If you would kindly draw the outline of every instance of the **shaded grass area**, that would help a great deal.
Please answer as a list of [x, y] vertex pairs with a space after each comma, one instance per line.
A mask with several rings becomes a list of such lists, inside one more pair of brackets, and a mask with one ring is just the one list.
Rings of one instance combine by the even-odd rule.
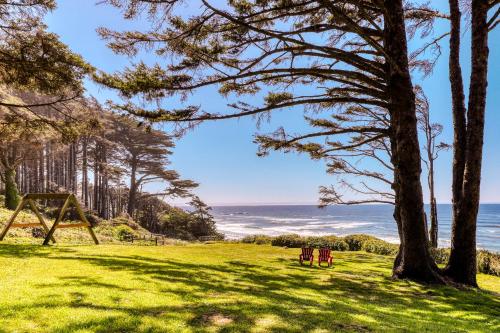
[[492, 332], [500, 330], [500, 278], [484, 275], [477, 277], [483, 290], [456, 290], [449, 287], [430, 287], [406, 281], [390, 280], [391, 258], [362, 252], [334, 252], [334, 268], [324, 268], [300, 266], [297, 259], [299, 250], [244, 244], [216, 243], [181, 246], [145, 247], [111, 245], [101, 246], [60, 246], [46, 247], [27, 245], [0, 245], [0, 332], [299, 332], [426, 332]]

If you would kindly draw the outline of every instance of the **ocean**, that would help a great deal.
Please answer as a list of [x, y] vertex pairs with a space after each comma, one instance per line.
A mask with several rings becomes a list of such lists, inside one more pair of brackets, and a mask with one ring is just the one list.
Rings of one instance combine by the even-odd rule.
[[[296, 233], [302, 235], [336, 235], [341, 236], [362, 233], [372, 235], [393, 243], [398, 243], [397, 228], [392, 216], [394, 208], [390, 205], [331, 206], [321, 209], [311, 205], [266, 205], [262, 206], [214, 206], [212, 212], [215, 218], [218, 230], [222, 232], [230, 239], [238, 239], [250, 234], [276, 235], [290, 233]], [[500, 204], [481, 204], [478, 218], [477, 233], [477, 247], [500, 253]], [[439, 233], [439, 245], [447, 248], [450, 244], [451, 210], [451, 204], [438, 204]]]

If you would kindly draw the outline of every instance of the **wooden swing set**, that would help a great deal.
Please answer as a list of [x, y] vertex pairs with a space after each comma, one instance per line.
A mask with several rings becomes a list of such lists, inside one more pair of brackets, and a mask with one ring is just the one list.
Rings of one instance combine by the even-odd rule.
[[[48, 245], [51, 240], [54, 244], [56, 242], [53, 236], [56, 229], [65, 228], [79, 228], [83, 227], [87, 229], [96, 245], [99, 244], [97, 237], [94, 233], [91, 225], [86, 218], [74, 194], [68, 193], [31, 193], [24, 196], [13, 214], [0, 234], [0, 241], [2, 241], [10, 228], [27, 228], [42, 227], [46, 234], [43, 245]], [[53, 200], [64, 201], [58, 216], [51, 228], [49, 229], [35, 203], [35, 200]], [[19, 213], [26, 205], [31, 209], [38, 219], [38, 223], [14, 223], [15, 220]], [[81, 223], [69, 223], [61, 224], [68, 209], [72, 205], [74, 206], [80, 219]]]

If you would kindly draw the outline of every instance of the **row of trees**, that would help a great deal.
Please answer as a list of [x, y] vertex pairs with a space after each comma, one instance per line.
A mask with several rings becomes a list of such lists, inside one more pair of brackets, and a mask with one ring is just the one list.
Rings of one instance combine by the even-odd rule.
[[[113, 107], [153, 121], [168, 121], [189, 128], [202, 121], [249, 116], [265, 119], [278, 109], [293, 113], [298, 106], [306, 109], [305, 120], [310, 126], [311, 132], [292, 135], [282, 128], [271, 134], [256, 136], [261, 155], [273, 150], [306, 152], [313, 158], [327, 160], [330, 173], [367, 177], [382, 182], [380, 189], [364, 182], [352, 189], [370, 197], [357, 202], [389, 202], [394, 204], [394, 215], [400, 238], [400, 249], [394, 264], [393, 273], [395, 277], [443, 283], [449, 280], [476, 286], [476, 255], [475, 232], [479, 198], [488, 61], [488, 34], [499, 24], [500, 4], [498, 0], [477, 0], [467, 1], [449, 0], [450, 12], [443, 15], [426, 4], [397, 0], [336, 1], [322, 0], [259, 1], [235, 0], [222, 7], [205, 0], [198, 1], [199, 13], [189, 17], [182, 15], [179, 0], [109, 0], [108, 3], [123, 10], [127, 19], [137, 18], [146, 10], [152, 23], [152, 30], [118, 32], [102, 28], [100, 32], [115, 53], [136, 56], [140, 49], [155, 51], [163, 60], [151, 67], [141, 62], [115, 74], [99, 73], [96, 79], [104, 85], [119, 90], [127, 102]], [[412, 78], [412, 71], [419, 69], [429, 75], [436, 60], [428, 56], [430, 50], [439, 46], [449, 36], [451, 82], [454, 127], [453, 198], [453, 219], [451, 257], [445, 271], [439, 270], [430, 255], [421, 184], [421, 156], [418, 135], [418, 109], [421, 105]], [[177, 110], [146, 108], [133, 102], [136, 96], [163, 106], [163, 99], [179, 95], [186, 97], [204, 86], [218, 86], [221, 94], [234, 100], [223, 113], [208, 113], [193, 105]], [[471, 74], [467, 109], [460, 65], [461, 13], [469, 13], [472, 38]], [[336, 188], [321, 189], [323, 203], [345, 203]], [[362, 157], [378, 161], [388, 172], [360, 168], [354, 161]], [[436, 37], [433, 28], [434, 21], [441, 19], [450, 21], [450, 31]], [[442, 148], [432, 143], [425, 146], [430, 168], [438, 150]], [[419, 49], [409, 50], [407, 39], [419, 38]], [[423, 115], [423, 126], [439, 132]], [[263, 104], [255, 106], [253, 96], [262, 96]], [[432, 141], [433, 133], [426, 139]]]
[[[106, 219], [127, 213], [153, 232], [161, 229], [160, 217], [172, 208], [161, 199], [172, 196], [191, 197], [192, 213], [185, 213], [184, 221], [168, 221], [181, 227], [188, 221], [190, 226], [188, 234], [197, 237], [203, 234], [217, 234], [214, 221], [202, 201], [189, 192], [198, 185], [192, 181], [180, 179], [177, 172], [169, 168], [169, 156], [174, 145], [172, 137], [163, 132], [144, 126], [130, 117], [118, 115], [102, 108], [96, 100], [84, 97], [83, 78], [93, 73], [94, 69], [78, 55], [73, 53], [59, 40], [57, 35], [47, 32], [43, 20], [44, 15], [56, 7], [55, 0], [13, 0], [0, 4], [0, 190], [5, 196], [6, 208], [15, 209], [19, 201], [20, 194], [31, 192], [73, 192], [79, 196], [87, 209]], [[152, 182], [167, 184], [162, 193], [146, 193], [143, 187]]]
[[[154, 195], [143, 193], [143, 186], [153, 181], [169, 184], [164, 192], [153, 194], [159, 196], [188, 196], [189, 190], [198, 185], [191, 181], [180, 179], [178, 173], [168, 168], [169, 162], [168, 158], [174, 145], [171, 137], [163, 132], [139, 126], [138, 122], [126, 116], [120, 116], [102, 109], [96, 101], [82, 99], [65, 104], [68, 110], [63, 114], [51, 112], [52, 106], [36, 107], [36, 115], [43, 117], [44, 122], [33, 119], [33, 115], [13, 116], [8, 110], [0, 114], [0, 119], [5, 120], [0, 126], [2, 130], [0, 150], [0, 177], [3, 182], [7, 208], [15, 209], [19, 199], [18, 189], [23, 193], [68, 191], [78, 194], [87, 208], [96, 212], [100, 217], [108, 219], [127, 212], [131, 217], [136, 213], [137, 203], [145, 196]], [[46, 124], [46, 122], [59, 126], [63, 123], [64, 130], [60, 131]]]
[[[0, 81], [1, 130], [0, 143], [4, 151], [0, 158], [3, 171], [1, 179], [5, 185], [6, 191], [7, 205], [11, 207], [17, 204], [18, 197], [15, 170], [22, 161], [20, 157], [29, 153], [28, 148], [21, 143], [26, 141], [36, 144], [36, 140], [44, 136], [43, 130], [48, 124], [56, 127], [60, 125], [46, 120], [44, 115], [39, 115], [32, 108], [40, 103], [44, 105], [54, 105], [64, 101], [68, 101], [80, 95], [83, 91], [82, 80], [84, 76], [90, 73], [91, 67], [79, 56], [71, 52], [64, 44], [60, 42], [57, 36], [48, 32], [42, 20], [44, 14], [55, 7], [55, 2], [51, 0], [17, 0], [0, 3]], [[29, 96], [16, 96], [9, 92], [12, 88], [30, 92]], [[35, 97], [37, 92], [48, 96], [43, 102], [38, 101]], [[17, 142], [16, 148], [8, 148], [9, 142]]]

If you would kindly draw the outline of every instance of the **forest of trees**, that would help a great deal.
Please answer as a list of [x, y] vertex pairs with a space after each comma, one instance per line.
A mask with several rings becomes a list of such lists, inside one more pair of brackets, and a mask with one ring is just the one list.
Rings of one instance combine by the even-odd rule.
[[[84, 95], [83, 78], [91, 76], [95, 69], [61, 42], [56, 35], [48, 32], [43, 20], [44, 15], [55, 8], [56, 2], [52, 0], [19, 0], [0, 4], [0, 191], [3, 195], [6, 208], [15, 210], [23, 193], [37, 193], [70, 192], [76, 194], [90, 215], [105, 219], [110, 219], [126, 214], [153, 232], [162, 231], [162, 216], [174, 209], [165, 203], [163, 199], [175, 197], [191, 198], [193, 212], [184, 212], [184, 220], [174, 221], [184, 225], [188, 221], [194, 225], [175, 236], [189, 238], [210, 235], [221, 237], [216, 231], [215, 224], [210, 214], [201, 214], [203, 203], [190, 191], [198, 185], [194, 181], [181, 179], [179, 174], [170, 167], [169, 157], [174, 147], [174, 138], [166, 133], [145, 125], [130, 116], [116, 113], [103, 107], [96, 99]], [[160, 193], [148, 193], [145, 187], [152, 182], [163, 184], [164, 188]]]
[[[130, 67], [114, 73], [95, 69], [61, 43], [56, 35], [47, 32], [42, 17], [57, 4], [52, 0], [18, 0], [0, 5], [0, 83], [2, 87], [1, 114], [0, 162], [2, 186], [7, 208], [16, 207], [19, 193], [35, 191], [70, 191], [78, 194], [85, 206], [103, 218], [110, 218], [125, 213], [132, 217], [158, 220], [158, 213], [168, 211], [168, 216], [183, 215], [162, 206], [160, 196], [193, 196], [190, 192], [197, 184], [183, 179], [168, 166], [174, 142], [171, 136], [155, 129], [154, 122], [174, 123], [178, 135], [202, 122], [252, 116], [259, 122], [268, 119], [275, 111], [296, 112], [297, 107], [304, 109], [304, 121], [310, 131], [293, 135], [281, 126], [273, 133], [256, 135], [259, 153], [264, 156], [274, 150], [303, 153], [326, 162], [328, 172], [339, 177], [356, 176], [359, 182], [340, 180], [344, 187], [358, 194], [359, 200], [344, 200], [337, 184], [320, 188], [321, 204], [392, 203], [401, 246], [393, 267], [393, 277], [436, 283], [460, 283], [476, 287], [476, 230], [479, 201], [488, 73], [488, 35], [500, 23], [500, 0], [449, 0], [449, 13], [443, 13], [432, 8], [433, 2], [373, 0], [279, 0], [259, 1], [235, 0], [222, 7], [205, 0], [198, 1], [194, 14], [182, 15], [182, 0], [108, 0], [103, 2], [120, 9], [127, 20], [148, 20], [151, 29], [143, 31], [116, 31], [103, 27], [99, 32], [113, 52], [135, 59]], [[431, 255], [429, 247], [437, 245], [437, 218], [434, 189], [434, 162], [440, 150], [450, 147], [436, 141], [442, 127], [431, 122], [432, 109], [414, 78], [418, 71], [430, 78], [440, 50], [449, 47], [449, 81], [452, 94], [450, 116], [453, 120], [453, 218], [450, 260], [444, 270], [438, 268]], [[189, 96], [208, 86], [217, 87], [221, 95], [229, 100], [228, 108], [217, 113], [206, 112], [203, 105], [189, 105]], [[83, 77], [90, 77], [103, 86], [118, 91], [123, 99], [104, 108], [95, 100], [84, 96]], [[463, 25], [471, 31], [471, 75], [466, 92], [460, 62]], [[428, 167], [428, 184], [431, 194], [430, 230], [425, 216], [422, 183], [422, 155]], [[165, 183], [165, 191], [153, 194], [145, 193], [144, 185], [158, 181]], [[208, 208], [195, 196], [192, 202], [201, 220], [208, 214]], [[166, 216], [161, 227], [155, 224], [149, 228], [168, 233], [175, 229]], [[139, 58], [149, 51], [162, 60], [149, 66]], [[438, 20], [449, 23], [449, 31], [438, 36], [433, 28]], [[178, 96], [184, 107], [171, 110], [161, 107]], [[367, 168], [358, 162], [369, 159], [373, 163]], [[380, 185], [368, 185], [363, 179], [376, 180]], [[426, 142], [419, 143], [419, 129]]]
[[[153, 202], [158, 206], [161, 198], [177, 196], [182, 197], [190, 196], [190, 190], [198, 185], [194, 182], [180, 179], [178, 173], [168, 168], [170, 151], [174, 146], [173, 139], [164, 132], [142, 126], [135, 120], [127, 116], [118, 115], [104, 109], [94, 100], [79, 99], [57, 106], [63, 108], [66, 112], [57, 112], [55, 105], [34, 107], [38, 116], [44, 116], [42, 122], [25, 113], [22, 118], [12, 119], [9, 112], [0, 112], [0, 118], [6, 121], [0, 125], [3, 134], [0, 140], [0, 191], [5, 194], [5, 204], [7, 208], [16, 209], [20, 193], [36, 193], [71, 192], [76, 194], [87, 209], [103, 219], [111, 219], [125, 213], [142, 221], [139, 217], [145, 215]], [[151, 194], [144, 191], [143, 186], [153, 181], [162, 182], [166, 185], [163, 192]], [[20, 102], [22, 97], [10, 95]], [[57, 126], [63, 126], [64, 130], [58, 130]]]

